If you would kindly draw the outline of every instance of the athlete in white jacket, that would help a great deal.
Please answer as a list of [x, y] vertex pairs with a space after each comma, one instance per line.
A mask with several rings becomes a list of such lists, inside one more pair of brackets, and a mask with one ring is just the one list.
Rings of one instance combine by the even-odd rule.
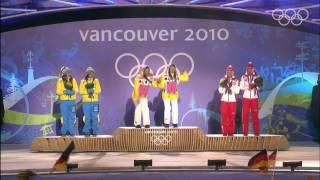
[[236, 96], [239, 92], [240, 90], [239, 83], [235, 76], [234, 77], [234, 73], [233, 66], [229, 65], [226, 70], [226, 75], [220, 81], [219, 92], [221, 95], [221, 103], [220, 107], [221, 113], [221, 129], [222, 133], [224, 136], [228, 135], [233, 136], [235, 127], [235, 123], [236, 105], [237, 98]]
[[259, 117], [258, 119], [259, 104], [258, 97], [259, 99], [258, 89], [259, 91], [260, 87], [255, 85], [255, 80], [259, 77], [256, 72], [255, 73], [254, 67], [252, 62], [248, 62], [247, 69], [245, 74], [241, 77], [240, 86], [241, 90], [243, 91], [242, 106], [242, 127], [243, 133], [246, 137], [248, 134], [248, 125], [249, 115], [250, 111], [252, 114], [253, 130], [255, 135], [259, 137], [259, 130], [260, 132], [259, 125]]

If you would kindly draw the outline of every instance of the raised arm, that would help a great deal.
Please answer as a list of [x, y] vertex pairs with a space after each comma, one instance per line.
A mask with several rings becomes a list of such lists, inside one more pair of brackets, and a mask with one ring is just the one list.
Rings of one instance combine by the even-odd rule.
[[178, 76], [178, 80], [182, 82], [186, 82], [189, 81], [189, 76], [187, 72], [185, 71], [183, 71], [183, 73], [179, 75]]
[[165, 87], [165, 76], [161, 76], [160, 80], [157, 85], [158, 88], [164, 89]]

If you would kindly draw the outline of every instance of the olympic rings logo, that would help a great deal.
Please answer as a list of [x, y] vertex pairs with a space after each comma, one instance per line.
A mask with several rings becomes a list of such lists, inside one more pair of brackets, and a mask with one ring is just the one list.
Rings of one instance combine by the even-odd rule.
[[170, 135], [152, 135], [150, 141], [157, 146], [163, 145], [167, 145], [171, 143], [172, 141], [172, 136]]
[[[189, 71], [187, 71], [189, 76], [190, 75], [191, 75], [194, 69], [194, 61], [192, 57], [188, 54], [183, 52], [175, 53], [170, 59], [168, 63], [166, 59], [162, 54], [158, 53], [151, 53], [147, 55], [143, 58], [142, 62], [141, 64], [138, 58], [138, 57], [131, 53], [124, 53], [122, 54], [116, 59], [115, 64], [115, 69], [118, 75], [124, 79], [128, 79], [131, 86], [135, 86], [133, 84], [133, 78], [138, 75], [141, 69], [146, 66], [149, 65], [148, 60], [152, 57], [159, 57], [160, 59], [163, 63], [163, 65], [159, 67], [154, 75], [157, 79], [158, 78], [166, 72], [167, 67], [171, 64], [173, 64], [176, 58], [180, 56], [184, 56], [186, 59], [190, 61], [191, 66]], [[136, 65], [131, 68], [127, 76], [125, 74], [120, 72], [119, 65], [118, 66], [119, 62], [125, 57], [129, 57], [133, 59], [136, 63]], [[180, 73], [180, 71], [177, 66], [177, 72]]]
[[272, 18], [277, 21], [278, 21], [281, 26], [286, 26], [290, 24], [290, 23], [295, 26], [297, 26], [301, 25], [303, 21], [307, 20], [309, 16], [309, 12], [307, 9], [303, 8], [299, 8], [297, 9], [276, 9], [272, 11]]

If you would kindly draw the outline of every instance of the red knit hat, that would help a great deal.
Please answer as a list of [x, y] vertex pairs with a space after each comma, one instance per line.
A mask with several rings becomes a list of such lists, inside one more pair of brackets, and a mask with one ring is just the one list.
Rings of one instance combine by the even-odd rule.
[[234, 71], [233, 67], [231, 66], [233, 65], [228, 65], [228, 68], [227, 66], [226, 71]]
[[254, 66], [252, 62], [249, 62], [247, 66], [247, 68], [254, 68]]

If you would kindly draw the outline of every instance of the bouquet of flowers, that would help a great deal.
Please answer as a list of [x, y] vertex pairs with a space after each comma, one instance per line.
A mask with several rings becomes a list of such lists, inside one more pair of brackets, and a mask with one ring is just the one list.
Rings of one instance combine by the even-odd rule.
[[257, 87], [261, 88], [263, 85], [263, 80], [261, 76], [258, 76], [254, 81], [255, 89]]
[[93, 98], [93, 93], [94, 83], [87, 83], [85, 86], [86, 89], [89, 95], [89, 98]]
[[72, 82], [66, 81], [65, 80], [64, 85], [65, 89], [70, 90], [74, 89], [73, 88], [73, 86]]
[[226, 79], [224, 79], [220, 81], [220, 86], [224, 88], [226, 88], [228, 83], [228, 80]]
[[64, 93], [70, 97], [73, 95], [74, 91], [73, 90], [73, 86], [72, 82], [68, 81], [64, 81], [64, 88], [66, 89]]
[[231, 94], [231, 90], [229, 86], [228, 85], [228, 79], [224, 79], [220, 81], [220, 86], [226, 89], [225, 92], [226, 93]]

